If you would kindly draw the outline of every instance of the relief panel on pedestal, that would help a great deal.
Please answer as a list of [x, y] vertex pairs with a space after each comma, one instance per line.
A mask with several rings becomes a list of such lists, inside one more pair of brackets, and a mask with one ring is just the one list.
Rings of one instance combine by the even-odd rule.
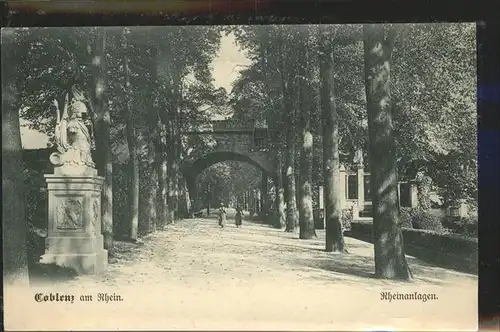
[[69, 198], [59, 198], [56, 208], [56, 217], [55, 228], [58, 230], [78, 230], [83, 229], [83, 197], [71, 197]]

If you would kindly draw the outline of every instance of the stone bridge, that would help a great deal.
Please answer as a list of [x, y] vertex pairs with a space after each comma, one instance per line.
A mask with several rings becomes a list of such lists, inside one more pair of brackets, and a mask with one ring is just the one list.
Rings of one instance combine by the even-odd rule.
[[209, 167], [217, 163], [230, 160], [245, 162], [250, 164], [262, 170], [264, 176], [270, 178], [274, 181], [277, 175], [276, 158], [276, 152], [270, 150], [269, 146], [270, 136], [270, 131], [264, 126], [243, 124], [236, 124], [229, 120], [221, 120], [217, 121], [212, 121], [210, 125], [203, 129], [186, 132], [182, 135], [196, 135], [201, 137], [210, 141], [209, 146], [205, 151], [195, 151], [192, 156], [187, 156], [181, 164], [181, 170], [186, 180], [188, 188], [191, 198], [196, 197], [196, 180], [199, 174]]

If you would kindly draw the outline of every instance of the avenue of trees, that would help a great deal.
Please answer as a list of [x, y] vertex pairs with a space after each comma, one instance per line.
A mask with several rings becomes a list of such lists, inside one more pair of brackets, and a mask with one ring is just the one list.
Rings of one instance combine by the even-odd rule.
[[[191, 201], [180, 166], [184, 158], [196, 158], [197, 152], [210, 148], [209, 140], [201, 136], [183, 136], [182, 132], [207, 122], [210, 114], [230, 106], [237, 121], [266, 121], [271, 133], [270, 149], [277, 152], [278, 175], [273, 193], [275, 216], [273, 224], [291, 232], [298, 230], [301, 240], [315, 237], [313, 211], [317, 206], [318, 188], [323, 185], [326, 226], [326, 251], [347, 251], [342, 234], [339, 169], [352, 167], [354, 153], [362, 151], [366, 168], [370, 170], [375, 244], [375, 272], [377, 277], [409, 280], [411, 273], [404, 256], [397, 188], [398, 181], [423, 174], [425, 179], [419, 186], [419, 205], [429, 209], [429, 185], [433, 185], [446, 203], [462, 200], [477, 205], [477, 191], [475, 77], [475, 26], [462, 24], [436, 24], [375, 25], [283, 26], [79, 28], [66, 29], [50, 28], [2, 30], [2, 128], [3, 170], [4, 204], [12, 208], [3, 211], [5, 239], [4, 252], [5, 272], [13, 278], [26, 273], [25, 224], [23, 197], [19, 116], [34, 128], [51, 136], [55, 123], [54, 99], [61, 103], [73, 84], [79, 84], [87, 94], [89, 112], [95, 129], [96, 163], [100, 175], [105, 177], [102, 207], [103, 232], [106, 248], [112, 249], [114, 237], [134, 239], [192, 213]], [[222, 35], [232, 33], [250, 60], [250, 65], [243, 69], [230, 94], [214, 86], [210, 66], [217, 53]], [[249, 173], [238, 182], [233, 174], [237, 165], [222, 166], [218, 164], [199, 176], [199, 194], [208, 186], [229, 198], [227, 188], [219, 185], [230, 178], [235, 187], [260, 188], [259, 174]]]

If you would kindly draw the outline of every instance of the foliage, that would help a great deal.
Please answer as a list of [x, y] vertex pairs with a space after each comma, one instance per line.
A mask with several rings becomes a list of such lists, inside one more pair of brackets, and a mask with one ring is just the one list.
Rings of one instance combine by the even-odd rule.
[[[129, 46], [125, 51], [121, 46], [121, 28], [106, 28], [108, 36], [107, 73], [109, 79], [108, 84], [107, 97], [113, 120], [120, 122], [124, 99], [122, 83], [123, 71], [122, 56], [126, 50], [130, 59], [131, 92], [132, 108], [136, 110], [134, 119], [141, 128], [144, 111], [151, 112], [149, 100], [158, 105], [167, 103], [167, 98], [176, 93], [183, 93], [181, 109], [184, 119], [189, 119], [191, 123], [183, 122], [186, 127], [206, 120], [206, 114], [200, 110], [203, 104], [222, 105], [225, 100], [223, 91], [217, 91], [213, 86], [209, 66], [218, 48], [220, 36], [219, 28], [213, 27], [134, 27], [126, 29], [129, 36]], [[23, 30], [23, 45], [30, 54], [28, 63], [22, 67], [27, 78], [22, 89], [22, 109], [21, 116], [28, 121], [31, 128], [39, 130], [51, 136], [56, 115], [52, 103], [54, 98], [61, 99], [72, 83], [79, 83], [87, 93], [91, 84], [91, 50], [96, 28], [35, 28]], [[158, 85], [152, 74], [153, 69], [158, 70], [160, 80]], [[172, 75], [175, 75], [182, 87], [172, 85]], [[154, 50], [159, 52], [158, 59], [153, 56]], [[172, 48], [172, 43], [179, 46]], [[158, 61], [152, 64], [151, 59]]]
[[129, 218], [129, 210], [130, 206], [128, 203], [128, 192], [130, 177], [129, 178], [128, 164], [120, 164], [116, 163], [113, 168], [113, 221], [114, 219], [113, 228], [113, 234], [119, 238], [124, 238], [129, 235], [130, 226], [126, 222]]
[[46, 231], [37, 227], [30, 223], [28, 223], [28, 231], [26, 235], [26, 244], [28, 263], [30, 265], [36, 263], [38, 263], [41, 257], [45, 252], [45, 239], [47, 235]]
[[26, 220], [40, 228], [46, 228], [46, 220], [45, 216], [46, 212], [46, 192], [39, 190], [45, 186], [42, 171], [33, 167], [27, 162], [23, 162], [23, 174], [25, 189], [26, 215]]
[[[252, 62], [248, 67], [240, 72], [239, 78], [234, 84], [231, 94], [231, 103], [236, 117], [242, 121], [249, 121], [249, 119], [266, 119], [269, 123], [269, 127], [279, 129], [285, 126], [283, 114], [292, 114], [290, 109], [282, 110], [285, 97], [282, 82], [283, 76], [293, 68], [300, 66], [299, 62], [288, 55], [292, 52], [296, 53], [305, 41], [303, 36], [308, 36], [308, 51], [311, 55], [305, 76], [292, 83], [297, 85], [299, 81], [305, 79], [309, 85], [307, 106], [312, 109], [311, 125], [317, 141], [321, 133], [321, 114], [319, 106], [319, 97], [318, 26], [251, 26], [232, 28], [231, 32], [235, 33], [237, 42], [246, 52]], [[337, 106], [340, 118], [341, 161], [347, 164], [351, 161], [355, 148], [363, 148], [366, 140], [366, 131], [364, 85], [362, 78], [363, 63], [362, 58], [362, 44], [356, 42], [356, 35], [360, 30], [360, 26], [328, 26], [328, 32], [334, 52], [334, 76]], [[314, 149], [315, 158], [321, 158], [321, 149]], [[318, 171], [316, 178], [321, 176]]]
[[444, 228], [440, 217], [434, 215], [428, 211], [424, 210], [420, 208], [401, 208], [400, 215], [402, 225], [407, 225], [411, 222], [412, 227], [401, 226], [405, 228], [410, 228], [427, 230], [431, 230], [439, 233], [446, 233], [446, 229]]
[[[444, 198], [444, 206], [448, 206], [462, 200], [477, 209], [478, 203], [477, 168], [476, 154], [465, 157], [466, 151], [453, 151], [446, 155], [438, 156], [435, 160], [428, 172], [433, 179], [437, 189], [437, 193]], [[468, 140], [470, 137], [464, 137], [463, 140]]]
[[[392, 76], [392, 86], [394, 105], [394, 128], [397, 141], [400, 175], [412, 178], [419, 169], [426, 171], [440, 189], [440, 193], [447, 202], [462, 198], [477, 202], [476, 122], [476, 73], [475, 24], [407, 24], [398, 26], [398, 36], [394, 46]], [[406, 170], [416, 163], [420, 164], [411, 173]]]
[[22, 75], [26, 77], [21, 90], [21, 116], [28, 121], [30, 127], [46, 133], [51, 137], [55, 122], [55, 110], [52, 103], [55, 98], [60, 102], [64, 99], [64, 95], [74, 83], [79, 82], [87, 91], [90, 78], [92, 32], [94, 28], [76, 28], [72, 29], [50, 28], [29, 28], [21, 31], [25, 37], [25, 42], [23, 46], [30, 55], [22, 69]]
[[402, 207], [400, 209], [400, 223], [402, 228], [413, 228], [413, 216], [414, 208]]
[[[21, 67], [23, 72], [18, 76], [27, 78], [21, 81], [21, 117], [27, 121], [30, 128], [38, 130], [52, 137], [55, 121], [54, 98], [61, 103], [71, 84], [78, 83], [89, 98], [93, 83], [92, 62], [92, 52], [98, 30], [106, 29], [106, 101], [109, 107], [111, 118], [111, 142], [113, 154], [111, 158], [114, 163], [124, 163], [129, 158], [124, 133], [125, 115], [125, 102], [127, 98], [132, 111], [132, 122], [138, 134], [150, 132], [151, 126], [145, 119], [155, 120], [159, 118], [166, 124], [170, 143], [175, 142], [181, 130], [186, 130], [208, 121], [208, 113], [222, 106], [226, 101], [227, 96], [224, 90], [214, 88], [210, 69], [210, 65], [217, 52], [221, 35], [219, 27], [144, 27], [116, 28], [88, 28], [38, 28], [21, 30], [22, 48], [29, 54], [27, 63]], [[125, 91], [123, 87], [124, 68], [122, 59], [126, 54], [129, 60], [130, 88]], [[204, 141], [193, 139], [189, 142], [190, 147], [200, 146], [201, 151], [206, 145]], [[124, 202], [114, 201], [115, 206], [126, 205], [127, 195], [118, 194], [118, 200], [125, 199]], [[128, 39], [127, 48], [123, 47], [123, 31]], [[88, 105], [90, 114], [94, 108], [90, 101]], [[142, 176], [141, 181], [148, 181], [148, 177]], [[180, 154], [170, 155], [174, 158], [180, 158]]]
[[[107, 28], [107, 96], [112, 120], [111, 139], [114, 163], [124, 163], [128, 157], [124, 132], [123, 54], [127, 54], [130, 60], [131, 87], [129, 96], [135, 126], [140, 136], [148, 134], [148, 124], [143, 120], [160, 118], [169, 125], [169, 143], [173, 143], [180, 130], [193, 130], [207, 122], [209, 113], [225, 113], [229, 104], [236, 120], [249, 123], [258, 120], [266, 121], [270, 128], [283, 132], [285, 120], [294, 117], [298, 105], [297, 85], [305, 80], [308, 90], [307, 107], [311, 108], [311, 123], [314, 134], [313, 163], [314, 192], [322, 182], [322, 142], [319, 132], [321, 121], [319, 102], [318, 26], [233, 26], [225, 28], [226, 33], [233, 33], [239, 46], [246, 52], [251, 64], [242, 70], [229, 95], [224, 89], [214, 89], [210, 65], [217, 52], [221, 36], [221, 27], [126, 27], [129, 47], [125, 50], [122, 46], [121, 36], [122, 28]], [[406, 24], [396, 26], [397, 34], [392, 55], [391, 86], [394, 125], [400, 179], [411, 178], [422, 169], [430, 177], [446, 204], [463, 199], [470, 204], [477, 205], [476, 121], [475, 86], [475, 30], [473, 24]], [[60, 100], [71, 84], [77, 82], [88, 92], [92, 83], [92, 50], [97, 28], [78, 27], [74, 28], [43, 28], [19, 29], [18, 48], [28, 55], [19, 73], [21, 115], [31, 127], [52, 135], [55, 111], [52, 104], [54, 98]], [[367, 134], [360, 25], [326, 26], [333, 54], [335, 100], [339, 115], [340, 161], [349, 168], [355, 149], [366, 149]], [[182, 139], [182, 154], [184, 158], [194, 158], [209, 148], [209, 138], [190, 135]], [[260, 175], [252, 170], [244, 180], [235, 184], [236, 191], [259, 186]], [[294, 75], [301, 64], [297, 55], [307, 42], [309, 55], [307, 70], [303, 76]], [[127, 207], [125, 189], [115, 186], [115, 206]], [[212, 184], [219, 185], [221, 179], [239, 181], [240, 177], [226, 176], [222, 168], [213, 174]], [[283, 143], [284, 135], [277, 135], [271, 143], [276, 146]], [[29, 206], [28, 218], [34, 218], [36, 207]], [[402, 211], [403, 225], [409, 226], [409, 217]], [[116, 183], [126, 182], [125, 174], [120, 174]], [[241, 174], [231, 165], [229, 174]], [[227, 188], [219, 188], [222, 196], [227, 195]], [[143, 171], [141, 181], [148, 182], [148, 177]], [[312, 202], [317, 205], [316, 193]]]
[[251, 165], [244, 163], [232, 161], [227, 161], [213, 165], [200, 174], [198, 178], [198, 191], [206, 203], [207, 191], [209, 188], [210, 205], [217, 205], [222, 202], [227, 206], [230, 202], [234, 202], [238, 198], [241, 202], [243, 194], [248, 190], [260, 189], [262, 177], [262, 171]]
[[[440, 189], [440, 194], [448, 201], [464, 198], [472, 202], [477, 201], [477, 189], [475, 83], [475, 30], [473, 24], [406, 24], [395, 26], [397, 35], [392, 56], [391, 84], [394, 109], [394, 126], [401, 179], [412, 178], [421, 166]], [[280, 62], [280, 52], [291, 47], [290, 43], [300, 42], [300, 29], [290, 26], [248, 26], [231, 28], [239, 44], [247, 53], [252, 62], [249, 67], [241, 71], [239, 80], [234, 85], [231, 99], [236, 118], [263, 118], [271, 109], [276, 119], [276, 129], [281, 127], [283, 119], [276, 111], [281, 108], [282, 92], [280, 70], [286, 70], [286, 64], [295, 66], [299, 63]], [[329, 26], [329, 32], [334, 50], [334, 74], [336, 103], [339, 111], [341, 162], [348, 167], [357, 148], [366, 149], [366, 124], [362, 56], [362, 48], [358, 37], [360, 25], [347, 26]], [[313, 57], [310, 62], [311, 106], [316, 109], [312, 117], [313, 128], [320, 128], [320, 115], [318, 111], [318, 81], [317, 62]], [[301, 26], [310, 30], [310, 53], [317, 54], [315, 26]], [[321, 149], [314, 149], [315, 158], [320, 159]], [[319, 179], [322, 175], [316, 170], [314, 178]], [[411, 171], [416, 162], [419, 166]]]
[[447, 216], [442, 222], [444, 227], [445, 227], [454, 233], [469, 237], [478, 237], [478, 220], [477, 216], [471, 216], [459, 218]]
[[446, 234], [450, 232], [470, 237], [477, 237], [478, 228], [477, 225], [478, 220], [476, 216], [471, 216], [460, 218], [447, 216], [443, 218], [433, 215], [428, 211], [418, 208], [401, 208], [400, 211], [401, 224], [403, 228], [409, 228], [431, 230], [440, 234]]
[[349, 207], [351, 208], [343, 209], [341, 211], [341, 220], [342, 230], [343, 232], [352, 230], [351, 229], [353, 220], [354, 213], [353, 215], [353, 206]]

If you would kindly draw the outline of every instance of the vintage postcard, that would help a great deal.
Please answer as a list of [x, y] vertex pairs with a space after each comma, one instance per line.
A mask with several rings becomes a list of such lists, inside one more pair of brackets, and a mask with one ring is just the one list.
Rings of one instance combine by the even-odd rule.
[[476, 23], [419, 24], [171, 26], [2, 28], [2, 132], [4, 320], [6, 330], [290, 330], [433, 330], [476, 331], [478, 326], [478, 230], [476, 65]]

